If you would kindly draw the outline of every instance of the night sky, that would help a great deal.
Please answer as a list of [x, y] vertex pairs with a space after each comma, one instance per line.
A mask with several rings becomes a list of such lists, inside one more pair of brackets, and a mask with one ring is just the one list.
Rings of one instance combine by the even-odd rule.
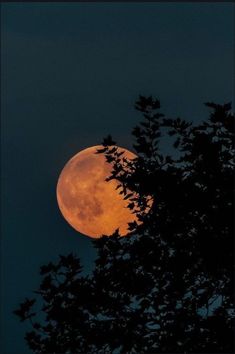
[[132, 3], [127, 4], [107, 3], [19, 4], [2, 4], [1, 54], [2, 76], [2, 196], [1, 289], [3, 354], [29, 354], [23, 338], [25, 328], [12, 313], [24, 298], [33, 296], [32, 292], [39, 284], [39, 267], [43, 264], [57, 259], [58, 255], [74, 252], [80, 256], [87, 272], [91, 269], [95, 255], [90, 239], [73, 230], [62, 217], [57, 206], [55, 191], [58, 176], [68, 159], [84, 148], [101, 143], [103, 137], [110, 133], [121, 147], [131, 148], [130, 132], [141, 116], [132, 107], [139, 94], [157, 96], [161, 101], [164, 112], [172, 116], [177, 116], [197, 122], [207, 116], [207, 110], [203, 105], [204, 101], [227, 102], [234, 98], [233, 65], [234, 55], [233, 20], [234, 4], [197, 3]]

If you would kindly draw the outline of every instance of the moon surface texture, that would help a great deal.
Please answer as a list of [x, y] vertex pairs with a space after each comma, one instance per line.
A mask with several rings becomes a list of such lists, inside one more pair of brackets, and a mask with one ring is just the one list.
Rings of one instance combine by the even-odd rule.
[[[82, 150], [69, 160], [63, 169], [59, 177], [56, 190], [59, 209], [66, 220], [74, 229], [83, 234], [97, 239], [103, 235], [111, 235], [115, 230], [119, 228], [119, 233], [123, 236], [128, 233], [128, 222], [137, 221], [135, 216], [127, 206], [129, 201], [123, 199], [123, 195], [118, 194], [120, 190], [116, 190], [118, 183], [116, 180], [104, 181], [110, 174], [113, 166], [106, 161], [104, 154], [96, 154], [96, 150], [104, 147], [98, 145]], [[130, 159], [136, 158], [136, 155], [121, 147], [119, 151], [124, 151], [123, 157]]]

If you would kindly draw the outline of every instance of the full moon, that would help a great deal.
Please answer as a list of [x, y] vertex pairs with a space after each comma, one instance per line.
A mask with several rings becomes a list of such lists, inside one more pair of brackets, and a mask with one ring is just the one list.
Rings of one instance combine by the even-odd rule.
[[[97, 239], [103, 235], [110, 235], [118, 228], [121, 236], [125, 236], [128, 232], [128, 223], [136, 221], [136, 217], [127, 206], [129, 202], [123, 199], [123, 195], [119, 195], [119, 190], [116, 189], [118, 184], [117, 180], [104, 181], [111, 174], [112, 166], [106, 160], [104, 154], [96, 154], [97, 150], [104, 147], [99, 145], [85, 149], [78, 153], [69, 160], [63, 169], [59, 177], [56, 190], [58, 205], [63, 216], [66, 220], [74, 229], [83, 234]], [[123, 148], [118, 148], [125, 153], [122, 155], [129, 160], [136, 158], [135, 154]]]

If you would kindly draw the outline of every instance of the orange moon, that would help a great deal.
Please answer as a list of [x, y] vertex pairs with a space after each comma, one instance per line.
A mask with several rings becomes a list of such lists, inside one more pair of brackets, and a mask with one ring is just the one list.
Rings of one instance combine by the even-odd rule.
[[[103, 146], [93, 146], [79, 152], [69, 160], [63, 169], [59, 177], [56, 190], [58, 205], [63, 216], [66, 220], [74, 229], [83, 234], [97, 239], [103, 235], [111, 235], [115, 230], [119, 228], [119, 233], [123, 236], [128, 233], [128, 222], [137, 221], [135, 216], [127, 206], [129, 201], [123, 199], [123, 195], [119, 195], [119, 190], [115, 190], [118, 184], [117, 180], [104, 181], [111, 174], [112, 166], [106, 160], [104, 154], [96, 154], [97, 149], [103, 148]], [[138, 156], [123, 148], [119, 148], [124, 152], [123, 156], [129, 159], [133, 159]]]

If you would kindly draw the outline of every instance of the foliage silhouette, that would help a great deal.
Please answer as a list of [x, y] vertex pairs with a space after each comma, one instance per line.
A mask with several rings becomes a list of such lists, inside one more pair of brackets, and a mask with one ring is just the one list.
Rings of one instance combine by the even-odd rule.
[[[233, 284], [234, 263], [233, 254], [233, 240], [234, 116], [229, 103], [222, 105], [206, 103], [211, 112], [209, 119], [196, 126], [179, 118], [174, 119], [166, 118], [160, 111], [160, 103], [156, 98], [140, 96], [134, 107], [143, 114], [143, 120], [133, 130], [134, 148], [138, 155], [134, 161], [127, 160], [110, 135], [104, 139], [103, 146], [97, 153], [105, 154], [107, 161], [112, 164], [112, 173], [106, 180], [116, 179], [119, 183], [118, 190], [129, 203], [129, 207], [137, 216], [139, 222], [129, 223], [129, 237], [120, 237], [117, 229], [111, 238], [107, 235], [93, 241], [98, 253], [94, 271], [90, 276], [84, 276], [79, 260], [75, 255], [61, 256], [59, 262], [41, 267], [42, 283], [36, 293], [39, 298], [25, 301], [15, 313], [23, 321], [31, 321], [32, 331], [27, 333], [25, 339], [34, 353], [191, 353], [226, 353], [233, 352], [234, 303]], [[162, 152], [161, 141], [173, 144], [171, 156]]]

